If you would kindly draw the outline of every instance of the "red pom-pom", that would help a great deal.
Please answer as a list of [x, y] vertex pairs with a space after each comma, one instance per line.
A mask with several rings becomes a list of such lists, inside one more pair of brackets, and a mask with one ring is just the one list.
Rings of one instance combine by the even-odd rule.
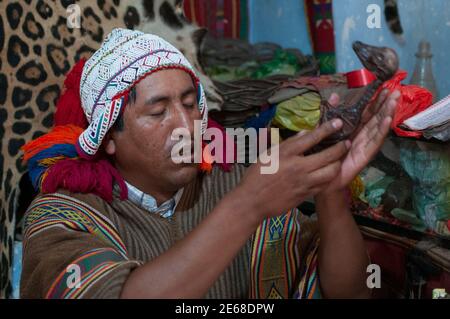
[[128, 195], [125, 182], [118, 171], [114, 168], [110, 162], [105, 159], [94, 161], [88, 161], [81, 159], [64, 159], [52, 165], [42, 183], [42, 193], [55, 193], [59, 188], [66, 189], [74, 193], [92, 193], [104, 199], [105, 201], [110, 202], [113, 200], [113, 187], [116, 182], [120, 189], [120, 200], [126, 200]]
[[67, 74], [64, 82], [65, 90], [58, 100], [54, 117], [54, 125], [56, 126], [72, 124], [85, 129], [89, 125], [81, 105], [80, 88], [80, 84], [83, 68], [86, 61], [85, 59], [80, 59], [74, 66], [71, 71]]
[[202, 145], [202, 160], [200, 164], [199, 163], [200, 170], [205, 172], [210, 173], [212, 170], [212, 164], [213, 164], [209, 149], [208, 144], [207, 144], [203, 142]]

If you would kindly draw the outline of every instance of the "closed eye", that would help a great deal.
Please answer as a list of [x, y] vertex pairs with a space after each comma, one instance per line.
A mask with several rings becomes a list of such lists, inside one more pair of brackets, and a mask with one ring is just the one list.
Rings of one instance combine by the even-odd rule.
[[156, 110], [155, 110], [151, 112], [150, 111], [150, 116], [154, 116], [156, 117], [161, 116], [166, 112], [166, 108], [160, 108]]

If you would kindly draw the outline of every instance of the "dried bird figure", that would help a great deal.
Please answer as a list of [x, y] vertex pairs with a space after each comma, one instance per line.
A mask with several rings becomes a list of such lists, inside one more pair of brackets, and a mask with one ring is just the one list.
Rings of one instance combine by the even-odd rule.
[[349, 138], [355, 131], [360, 124], [363, 111], [379, 88], [384, 82], [392, 78], [398, 70], [399, 64], [399, 60], [396, 52], [392, 49], [384, 47], [375, 47], [358, 41], [353, 44], [353, 49], [365, 68], [374, 74], [376, 79], [366, 87], [361, 97], [357, 100], [353, 99], [349, 99], [337, 106], [333, 106], [327, 101], [322, 101], [320, 108], [321, 111], [320, 124], [338, 118], [343, 121], [343, 126], [341, 130], [322, 141], [314, 151], [316, 152], [338, 142]]

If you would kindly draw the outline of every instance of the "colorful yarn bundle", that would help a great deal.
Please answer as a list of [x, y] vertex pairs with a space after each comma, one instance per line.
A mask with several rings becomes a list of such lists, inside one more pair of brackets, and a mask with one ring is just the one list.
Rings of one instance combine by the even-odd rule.
[[24, 153], [23, 160], [27, 162], [30, 178], [35, 189], [43, 193], [54, 193], [60, 188], [77, 193], [92, 193], [97, 195], [109, 202], [113, 200], [113, 191], [114, 181], [120, 187], [120, 199], [127, 199], [127, 187], [119, 173], [105, 157], [100, 155], [91, 160], [85, 160], [79, 157], [76, 147], [80, 134], [87, 128], [88, 124], [82, 108], [79, 88], [81, 75], [85, 61], [81, 59], [67, 75], [65, 82], [65, 91], [59, 99], [54, 119], [55, 126], [50, 132], [28, 143], [22, 147]]

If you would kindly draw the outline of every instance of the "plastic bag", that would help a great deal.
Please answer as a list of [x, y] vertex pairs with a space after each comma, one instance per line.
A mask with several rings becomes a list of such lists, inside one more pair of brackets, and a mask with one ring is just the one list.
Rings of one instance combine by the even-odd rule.
[[320, 118], [320, 107], [321, 99], [318, 93], [311, 91], [278, 104], [274, 119], [273, 124], [279, 127], [288, 129], [292, 131], [298, 132], [302, 130], [311, 130], [315, 128]]
[[408, 75], [406, 71], [399, 71], [392, 79], [386, 82], [379, 88], [378, 93], [385, 89], [389, 89], [391, 93], [395, 90], [399, 90], [401, 93], [391, 127], [398, 136], [419, 137], [423, 134], [420, 132], [406, 131], [399, 127], [405, 120], [413, 116], [431, 106], [433, 98], [432, 94], [427, 90], [421, 87], [414, 85], [402, 85], [401, 83]]
[[439, 233], [442, 231], [441, 224], [446, 224], [450, 218], [450, 158], [449, 153], [443, 146], [412, 141], [402, 141], [400, 144], [400, 162], [402, 166], [414, 182], [413, 191], [413, 206], [419, 217], [429, 228]]
[[239, 80], [245, 78], [250, 78], [254, 71], [259, 68], [259, 64], [255, 61], [249, 61], [239, 66], [215, 65], [216, 66], [207, 67], [205, 71], [211, 78], [217, 81], [225, 82]]
[[297, 56], [289, 52], [278, 49], [275, 52], [274, 58], [270, 61], [261, 65], [252, 75], [252, 78], [256, 79], [260, 79], [265, 78], [269, 76], [281, 74], [286, 75], [295, 75], [300, 69], [300, 67]]
[[375, 183], [369, 186], [366, 185], [365, 194], [365, 199], [369, 205], [370, 207], [375, 208], [379, 207], [381, 205], [383, 196], [389, 186], [394, 180], [394, 178], [390, 176], [386, 176], [381, 179]]

